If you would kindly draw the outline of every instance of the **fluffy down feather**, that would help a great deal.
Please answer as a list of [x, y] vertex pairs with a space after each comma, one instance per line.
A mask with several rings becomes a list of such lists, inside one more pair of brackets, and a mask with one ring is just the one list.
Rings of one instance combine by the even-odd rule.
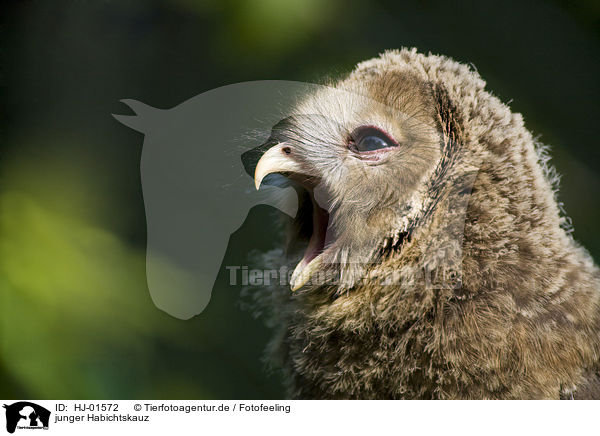
[[[555, 199], [555, 176], [547, 164], [547, 155], [524, 126], [522, 117], [485, 90], [485, 82], [471, 69], [448, 58], [404, 50], [387, 52], [379, 57], [359, 64], [348, 77], [333, 86], [337, 89], [368, 96], [433, 127], [440, 149], [426, 159], [436, 164], [422, 171], [423, 178], [396, 178], [396, 189], [416, 194], [418, 206], [408, 225], [401, 214], [391, 219], [375, 215], [376, 205], [371, 205], [362, 219], [373, 219], [376, 225], [362, 226], [361, 232], [376, 232], [377, 244], [370, 247], [370, 263], [352, 273], [363, 278], [340, 290], [333, 285], [308, 288], [292, 294], [287, 286], [247, 290], [276, 333], [268, 349], [272, 362], [284, 370], [291, 398], [473, 399], [529, 399], [600, 398], [600, 272], [586, 251], [573, 240]], [[333, 200], [342, 206], [329, 213], [349, 230], [345, 237], [362, 237], [347, 216], [360, 209], [343, 206], [346, 197], [328, 185]], [[300, 103], [303, 112], [334, 116], [335, 106], [326, 95], [317, 94]], [[265, 263], [279, 268], [281, 252], [264, 254]], [[399, 225], [411, 237], [392, 243]], [[443, 277], [443, 286], [432, 286], [431, 278]], [[398, 195], [394, 201], [405, 204], [410, 198]], [[390, 270], [397, 281], [389, 283]], [[369, 202], [368, 192], [360, 194]]]

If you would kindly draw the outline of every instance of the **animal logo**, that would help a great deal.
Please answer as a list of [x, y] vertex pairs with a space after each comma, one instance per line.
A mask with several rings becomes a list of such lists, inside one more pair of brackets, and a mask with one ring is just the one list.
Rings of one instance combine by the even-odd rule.
[[34, 403], [25, 401], [21, 401], [8, 405], [2, 405], [6, 410], [6, 428], [9, 433], [14, 433], [17, 428], [22, 429], [47, 429], [49, 426], [49, 421], [51, 413], [48, 409]]
[[136, 115], [112, 115], [121, 123], [145, 135], [141, 158], [140, 169], [147, 224], [147, 245], [146, 260], [147, 282], [152, 299], [157, 307], [177, 318], [188, 319], [202, 312], [207, 305], [231, 235], [242, 225], [250, 209], [259, 204], [270, 205], [293, 217], [296, 213], [297, 201], [294, 189], [271, 186], [259, 192], [255, 190], [252, 177], [245, 171], [241, 156], [256, 145], [265, 141], [260, 132], [268, 132], [294, 100], [294, 96], [305, 94], [312, 85], [296, 82], [272, 81], [259, 81], [228, 86], [205, 92], [169, 110], [157, 109], [135, 100], [121, 100], [134, 111]]

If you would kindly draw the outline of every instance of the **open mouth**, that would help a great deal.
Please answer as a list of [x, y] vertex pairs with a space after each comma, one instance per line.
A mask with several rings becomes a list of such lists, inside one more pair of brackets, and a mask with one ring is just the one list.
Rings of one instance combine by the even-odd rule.
[[[323, 264], [323, 254], [329, 241], [328, 234], [329, 214], [326, 209], [322, 208], [315, 199], [314, 192], [314, 188], [306, 186], [302, 186], [306, 191], [308, 199], [305, 204], [301, 204], [296, 223], [300, 228], [299, 235], [308, 235], [308, 244], [302, 258], [294, 270], [290, 280], [290, 284], [292, 291], [299, 289], [307, 283], [310, 278]], [[293, 179], [295, 175], [288, 175]]]
[[331, 237], [328, 233], [329, 215], [326, 204], [319, 204], [319, 194], [315, 199], [315, 191], [319, 189], [319, 178], [305, 170], [299, 162], [294, 159], [292, 148], [284, 143], [280, 143], [267, 150], [257, 163], [255, 171], [255, 185], [258, 190], [262, 181], [268, 174], [277, 173], [281, 174], [297, 184], [297, 191], [299, 191], [300, 205], [296, 221], [299, 239], [308, 239], [308, 243], [302, 258], [292, 273], [290, 284], [292, 292], [299, 289], [307, 283], [316, 271], [320, 269], [323, 264], [323, 255], [326, 250]]

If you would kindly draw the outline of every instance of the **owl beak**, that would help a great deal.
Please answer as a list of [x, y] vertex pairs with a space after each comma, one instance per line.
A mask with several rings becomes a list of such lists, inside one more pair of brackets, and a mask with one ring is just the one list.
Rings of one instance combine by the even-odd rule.
[[262, 180], [268, 175], [274, 173], [296, 173], [300, 174], [303, 172], [301, 166], [292, 158], [292, 147], [285, 143], [278, 143], [265, 152], [257, 163], [254, 176], [256, 190], [260, 188]]

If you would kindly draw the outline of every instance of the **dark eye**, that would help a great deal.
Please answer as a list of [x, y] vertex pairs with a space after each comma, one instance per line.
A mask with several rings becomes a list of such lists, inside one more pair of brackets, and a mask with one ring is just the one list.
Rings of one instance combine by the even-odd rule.
[[368, 152], [398, 146], [398, 144], [383, 131], [373, 126], [361, 126], [352, 132], [349, 146], [353, 151], [361, 153], [364, 152]]

